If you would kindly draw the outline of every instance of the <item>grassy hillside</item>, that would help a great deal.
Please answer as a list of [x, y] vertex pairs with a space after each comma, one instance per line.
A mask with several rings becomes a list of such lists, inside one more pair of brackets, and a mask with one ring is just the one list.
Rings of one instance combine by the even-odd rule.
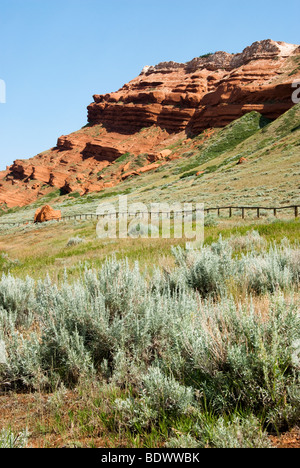
[[[187, 140], [184, 134], [178, 135], [171, 147], [173, 155], [179, 157], [154, 171], [130, 178], [118, 186], [100, 193], [90, 194], [81, 198], [74, 194], [62, 197], [59, 190], [54, 191], [33, 205], [20, 209], [15, 209], [4, 216], [6, 220], [32, 219], [37, 207], [49, 203], [67, 215], [78, 213], [95, 213], [98, 204], [104, 200], [115, 203], [118, 195], [127, 194], [130, 201], [137, 201], [146, 203], [167, 201], [196, 202], [204, 202], [206, 207], [234, 205], [273, 206], [300, 204], [299, 178], [300, 174], [300, 103], [271, 123], [255, 112], [246, 115], [222, 129], [216, 129], [210, 138], [205, 138], [206, 132], [194, 138]], [[237, 165], [240, 158], [248, 159], [244, 164]], [[203, 175], [195, 176], [200, 171], [206, 171]]]

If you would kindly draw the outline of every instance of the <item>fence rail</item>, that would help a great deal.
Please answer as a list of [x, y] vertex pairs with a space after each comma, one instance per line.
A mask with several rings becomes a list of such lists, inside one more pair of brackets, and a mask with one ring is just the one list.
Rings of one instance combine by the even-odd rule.
[[[242, 213], [238, 215], [245, 219], [247, 211], [256, 211], [257, 218], [260, 219], [262, 211], [273, 211], [274, 216], [277, 217], [278, 212], [285, 210], [292, 210], [296, 219], [299, 217], [299, 211], [300, 205], [293, 205], [289, 206], [274, 207], [250, 206], [231, 206], [219, 207], [205, 208], [204, 212], [208, 214], [216, 211], [218, 216], [220, 216], [221, 212], [228, 211], [229, 219], [236, 215], [237, 210]], [[88, 220], [99, 219], [104, 216], [96, 213], [88, 213], [86, 214], [78, 214], [63, 216], [59, 221], [82, 220]], [[34, 220], [25, 220], [18, 222], [0, 222], [0, 226], [21, 226], [29, 224], [34, 224]], [[126, 214], [131, 217], [136, 216], [136, 213], [125, 213], [119, 212], [114, 215], [118, 218]], [[172, 216], [170, 212], [157, 212], [152, 214]], [[139, 212], [138, 215], [149, 215], [149, 212]], [[196, 213], [196, 209], [184, 213], [191, 214]], [[173, 212], [174, 215], [183, 213], [181, 212]]]

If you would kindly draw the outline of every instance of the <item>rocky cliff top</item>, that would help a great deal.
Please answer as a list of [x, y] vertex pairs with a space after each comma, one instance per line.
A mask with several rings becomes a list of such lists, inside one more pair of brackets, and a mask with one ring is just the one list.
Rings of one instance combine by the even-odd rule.
[[213, 71], [223, 69], [229, 71], [247, 64], [248, 63], [253, 60], [272, 59], [279, 57], [286, 58], [293, 54], [299, 47], [298, 45], [290, 44], [283, 42], [277, 42], [270, 39], [256, 42], [244, 49], [243, 53], [232, 54], [222, 51], [218, 51], [214, 53], [210, 53], [187, 62], [188, 63], [178, 63], [173, 61], [160, 63], [154, 66], [145, 66], [141, 74], [144, 75], [148, 75], [163, 71], [168, 72], [180, 69], [185, 70], [188, 74], [200, 70], [207, 69]]

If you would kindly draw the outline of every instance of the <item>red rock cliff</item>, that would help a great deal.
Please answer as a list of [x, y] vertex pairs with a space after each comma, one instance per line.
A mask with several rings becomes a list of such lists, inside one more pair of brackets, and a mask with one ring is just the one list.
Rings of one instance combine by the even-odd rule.
[[[179, 132], [199, 134], [204, 129], [224, 126], [248, 112], [255, 110], [270, 118], [275, 119], [294, 105], [292, 101], [292, 83], [300, 77], [300, 46], [267, 40], [255, 43], [239, 54], [220, 52], [197, 58], [185, 64], [170, 62], [145, 67], [139, 76], [115, 93], [94, 96], [94, 102], [88, 106], [88, 126], [70, 135], [58, 138], [56, 147], [27, 161], [19, 160], [0, 174], [0, 205], [11, 207], [31, 203], [55, 188], [68, 192], [76, 191], [81, 194], [104, 190], [117, 184], [131, 175], [153, 170], [158, 159], [165, 159], [164, 150]], [[145, 169], [137, 169], [134, 165], [134, 159], [144, 154], [141, 162]], [[110, 180], [103, 178], [101, 171], [112, 166]], [[122, 156], [130, 152], [130, 159], [121, 164]]]
[[131, 133], [155, 124], [170, 132], [179, 132], [187, 128], [193, 132], [197, 133], [206, 128], [223, 126], [247, 112], [257, 110], [267, 117], [275, 119], [292, 106], [291, 95], [291, 84], [295, 77], [286, 73], [291, 68], [299, 66], [299, 46], [267, 40], [255, 43], [240, 54], [231, 54], [220, 52], [195, 59], [185, 64], [181, 64], [173, 62], [163, 63], [153, 67], [145, 67], [140, 76], [129, 83], [116, 93], [94, 96], [94, 102], [88, 108], [88, 119], [90, 123], [103, 123], [107, 129], [127, 133]]

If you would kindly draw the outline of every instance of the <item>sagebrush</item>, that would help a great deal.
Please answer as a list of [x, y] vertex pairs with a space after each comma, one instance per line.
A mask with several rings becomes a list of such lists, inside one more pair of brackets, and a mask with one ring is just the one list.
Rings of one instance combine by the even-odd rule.
[[[267, 248], [254, 234], [257, 249], [250, 249], [251, 241], [242, 242], [236, 239], [222, 240], [195, 253], [174, 249], [177, 266], [171, 271], [156, 270], [151, 278], [136, 265], [131, 268], [127, 260], [107, 259], [100, 271], [86, 269], [79, 281], [73, 283], [66, 278], [59, 286], [48, 278], [44, 281], [22, 280], [4, 274], [0, 282], [0, 341], [5, 344], [6, 362], [0, 365], [1, 382], [16, 389], [54, 389], [60, 384], [73, 388], [81, 379], [101, 379], [106, 383], [132, 392], [132, 397], [116, 399], [113, 405], [120, 424], [131, 428], [142, 427], [146, 430], [161, 422], [161, 418], [189, 418], [200, 424], [202, 411], [208, 409], [218, 419], [209, 444], [218, 446], [223, 432], [228, 438], [228, 446], [232, 445], [236, 428], [240, 424], [245, 438], [240, 442], [241, 446], [259, 445], [248, 434], [250, 430], [244, 423], [231, 423], [221, 419], [226, 414], [232, 414], [237, 410], [246, 411], [264, 421], [269, 428], [286, 428], [296, 423], [300, 415], [298, 342], [300, 338], [300, 327], [298, 293], [300, 267], [298, 246], [291, 247], [287, 242]], [[269, 305], [267, 313], [254, 307], [254, 296], [269, 293]], [[169, 445], [184, 443], [194, 446], [200, 435], [191, 433], [180, 440], [170, 438]], [[247, 301], [239, 302], [231, 293], [232, 283], [249, 297]], [[238, 253], [233, 247], [238, 244]]]

